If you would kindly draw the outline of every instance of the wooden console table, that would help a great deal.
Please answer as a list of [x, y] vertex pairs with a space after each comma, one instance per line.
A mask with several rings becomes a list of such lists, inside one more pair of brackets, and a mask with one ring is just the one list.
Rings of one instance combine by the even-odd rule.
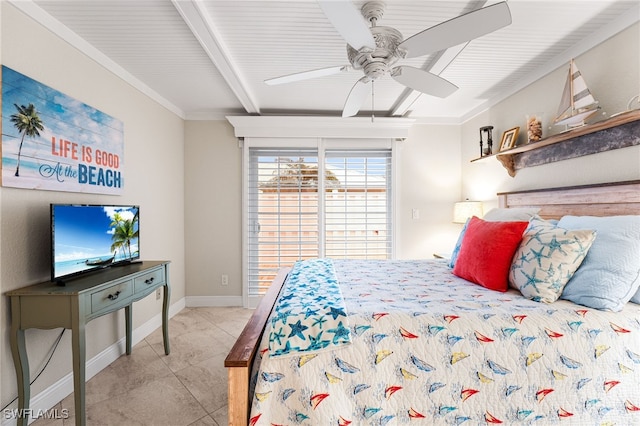
[[29, 366], [25, 343], [25, 330], [29, 328], [49, 329], [61, 327], [72, 330], [72, 346], [75, 412], [76, 425], [86, 425], [85, 406], [85, 364], [86, 360], [85, 333], [85, 325], [92, 319], [124, 308], [126, 327], [126, 355], [131, 354], [132, 336], [132, 303], [145, 297], [160, 287], [164, 288], [162, 323], [165, 355], [170, 353], [168, 330], [168, 313], [170, 294], [168, 261], [146, 261], [120, 266], [115, 266], [70, 280], [63, 287], [49, 281], [10, 291], [5, 294], [10, 297], [12, 317], [10, 343], [16, 371], [18, 387], [18, 426], [28, 425], [30, 390]]

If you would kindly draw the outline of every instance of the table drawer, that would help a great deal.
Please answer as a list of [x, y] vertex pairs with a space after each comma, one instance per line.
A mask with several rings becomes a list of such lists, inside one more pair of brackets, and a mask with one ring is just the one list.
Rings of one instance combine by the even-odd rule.
[[91, 312], [96, 313], [103, 310], [115, 307], [116, 305], [128, 302], [128, 298], [133, 294], [133, 286], [131, 281], [127, 281], [113, 285], [109, 287], [91, 294]]
[[164, 268], [159, 268], [134, 278], [134, 289], [135, 293], [141, 292], [148, 288], [152, 287], [156, 287], [157, 285], [165, 282]]

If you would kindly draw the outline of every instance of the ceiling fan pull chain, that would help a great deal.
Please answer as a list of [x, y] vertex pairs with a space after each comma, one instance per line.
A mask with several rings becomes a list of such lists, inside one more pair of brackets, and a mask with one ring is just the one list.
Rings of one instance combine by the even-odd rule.
[[373, 124], [375, 116], [374, 111], [375, 111], [374, 104], [375, 85], [375, 80], [372, 80], [372, 102], [372, 111], [371, 120]]

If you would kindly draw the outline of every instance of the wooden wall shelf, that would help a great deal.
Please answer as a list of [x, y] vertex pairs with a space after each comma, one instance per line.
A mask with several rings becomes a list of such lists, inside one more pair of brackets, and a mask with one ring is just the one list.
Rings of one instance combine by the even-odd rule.
[[493, 157], [498, 159], [512, 177], [516, 175], [517, 170], [524, 168], [568, 159], [636, 145], [640, 145], [640, 110], [632, 110], [614, 116], [606, 120], [554, 135], [534, 143], [522, 145], [495, 154], [474, 159], [473, 162]]

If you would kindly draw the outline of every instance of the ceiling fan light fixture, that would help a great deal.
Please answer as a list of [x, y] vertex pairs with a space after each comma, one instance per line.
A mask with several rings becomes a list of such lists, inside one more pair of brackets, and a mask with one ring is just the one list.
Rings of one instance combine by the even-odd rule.
[[388, 73], [391, 67], [406, 55], [406, 50], [399, 47], [403, 39], [402, 34], [394, 28], [382, 26], [371, 27], [371, 33], [373, 34], [376, 46], [373, 50], [367, 48], [363, 48], [358, 50], [354, 49], [349, 45], [347, 45], [347, 54], [349, 61], [354, 69], [363, 71], [366, 76], [372, 79], [376, 79]]

